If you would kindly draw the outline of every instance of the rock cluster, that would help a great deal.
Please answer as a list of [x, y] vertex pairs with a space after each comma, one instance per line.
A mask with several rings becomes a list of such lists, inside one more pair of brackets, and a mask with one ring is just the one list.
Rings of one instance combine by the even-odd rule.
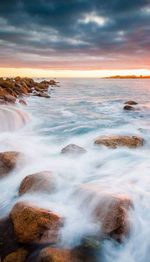
[[139, 104], [135, 101], [129, 100], [130, 101], [126, 101], [124, 104], [126, 105], [123, 107], [124, 110], [129, 111], [134, 111], [135, 109], [134, 105], [138, 105]]
[[[27, 175], [22, 181], [18, 188], [18, 193], [19, 201], [12, 207], [8, 216], [0, 220], [0, 261], [5, 262], [70, 262], [97, 262], [96, 253], [100, 246], [100, 243], [105, 239], [112, 239], [117, 242], [121, 243], [129, 236], [131, 223], [130, 218], [130, 209], [134, 209], [132, 201], [128, 195], [109, 192], [101, 186], [94, 184], [87, 183], [80, 186], [75, 190], [74, 195], [78, 197], [80, 195], [81, 210], [86, 213], [89, 212], [92, 220], [98, 227], [98, 231], [94, 236], [90, 234], [88, 242], [85, 235], [85, 237], [78, 246], [72, 249], [60, 247], [60, 242], [61, 230], [65, 224], [65, 220], [61, 215], [54, 211], [42, 208], [33, 203], [20, 200], [24, 194], [32, 194], [37, 193], [51, 194], [55, 192], [57, 185], [55, 175], [50, 171], [43, 171], [41, 172]], [[0, 103], [15, 103], [18, 98], [23, 105], [25, 100], [21, 101], [21, 96], [30, 94], [39, 96], [48, 97], [47, 91], [50, 85], [58, 84], [53, 80], [37, 83], [33, 80], [29, 78], [23, 78], [17, 77], [13, 79], [0, 79]], [[101, 136], [95, 139], [95, 144], [99, 146], [104, 146], [115, 149], [118, 147], [136, 148], [144, 145], [144, 139], [137, 136], [125, 136], [113, 135], [111, 136]], [[22, 153], [13, 151], [0, 152], [0, 178], [4, 178], [21, 165], [25, 157]], [[77, 156], [86, 153], [85, 149], [74, 144], [69, 144], [61, 150], [61, 154], [67, 155]], [[128, 101], [127, 106], [137, 105], [135, 101]]]
[[3, 79], [5, 78], [0, 78], [0, 104], [5, 104], [10, 103], [15, 104], [18, 100], [20, 103], [25, 105], [27, 103], [22, 99], [18, 99], [24, 95], [31, 95], [43, 97], [48, 98], [50, 97], [48, 93], [47, 93], [49, 86], [56, 86], [57, 84], [58, 83], [54, 80], [47, 81], [45, 80], [38, 82], [35, 81], [31, 78], [23, 77], [25, 78], [18, 77], [14, 77], [16, 78], [9, 78]]
[[[49, 210], [43, 209], [33, 203], [19, 200], [21, 201], [12, 206], [9, 216], [0, 221], [0, 229], [1, 243], [0, 256], [3, 262], [16, 261], [20, 262], [41, 261], [67, 262], [71, 261], [74, 262], [95, 261], [95, 252], [97, 251], [95, 247], [95, 239], [92, 245], [84, 241], [80, 245], [73, 249], [63, 249], [59, 247], [60, 231], [65, 222], [64, 218], [59, 214]], [[99, 224], [99, 231], [96, 237], [101, 241], [104, 237], [108, 238], [109, 237], [121, 242], [128, 235], [129, 231], [128, 212], [132, 204], [131, 200], [126, 196], [108, 194], [100, 191], [98, 195], [96, 191], [84, 184], [78, 191], [77, 195], [82, 195], [82, 193], [87, 197], [87, 202], [82, 204], [88, 209], [95, 196], [98, 200], [92, 211], [93, 222]], [[56, 188], [56, 183], [54, 174], [48, 170], [41, 172], [26, 176], [21, 183], [18, 190], [19, 192], [19, 196], [28, 193], [28, 194], [41, 192], [46, 193], [54, 192]], [[10, 172], [14, 170], [22, 158], [22, 154], [18, 152], [4, 152], [0, 154], [2, 170], [2, 174], [10, 174]], [[6, 164], [6, 169], [3, 168]], [[89, 243], [93, 242], [91, 239]]]

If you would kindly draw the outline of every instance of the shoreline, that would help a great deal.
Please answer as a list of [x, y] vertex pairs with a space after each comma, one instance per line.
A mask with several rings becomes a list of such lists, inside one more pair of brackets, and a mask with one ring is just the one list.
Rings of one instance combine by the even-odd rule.
[[17, 102], [21, 104], [27, 105], [26, 101], [24, 99], [28, 96], [37, 96], [46, 98], [50, 98], [50, 96], [48, 92], [49, 91], [49, 87], [54, 88], [52, 87], [58, 86], [58, 82], [54, 81], [56, 80], [52, 80], [46, 81], [48, 80], [42, 80], [41, 82], [37, 82], [31, 78], [25, 77], [22, 78], [18, 76], [19, 77], [11, 78], [5, 78], [5, 79], [1, 77], [0, 80], [0, 103], [1, 105], [6, 104], [16, 104]]

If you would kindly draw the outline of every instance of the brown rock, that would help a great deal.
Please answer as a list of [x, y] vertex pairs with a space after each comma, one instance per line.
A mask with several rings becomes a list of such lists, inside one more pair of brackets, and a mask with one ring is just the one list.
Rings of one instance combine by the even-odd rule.
[[130, 100], [126, 102], [123, 104], [132, 105], [137, 105], [138, 103], [134, 101]]
[[19, 76], [18, 76], [13, 79], [16, 81], [21, 81], [21, 77]]
[[59, 83], [54, 80], [50, 80], [49, 83], [49, 85], [54, 86], [55, 86]]
[[0, 153], [0, 177], [2, 177], [8, 174], [17, 166], [18, 161], [22, 160], [23, 156], [24, 155], [19, 152], [13, 151], [7, 151], [9, 152], [4, 152]]
[[7, 94], [8, 95], [4, 95], [4, 99], [6, 102], [14, 104], [16, 101], [16, 99], [13, 95]]
[[134, 107], [129, 105], [125, 105], [123, 108], [124, 110], [129, 111], [134, 111], [136, 109]]
[[66, 146], [61, 150], [61, 154], [66, 154], [79, 155], [87, 153], [85, 152], [87, 151], [83, 148], [77, 145], [73, 144], [70, 144]]
[[11, 103], [15, 103], [16, 102], [16, 98], [7, 91], [6, 88], [4, 88], [0, 87], [0, 98], [4, 100], [2, 101], [5, 101], [7, 104], [7, 102]]
[[84, 198], [83, 203], [84, 207], [90, 208], [92, 210], [91, 213], [92, 216], [94, 221], [98, 223], [100, 226], [100, 232], [104, 238], [109, 236], [116, 240], [120, 242], [124, 240], [124, 238], [128, 236], [130, 230], [129, 213], [129, 209], [133, 207], [132, 201], [130, 199], [127, 195], [114, 193], [108, 193], [108, 191], [103, 189], [98, 186], [93, 184], [93, 185], [86, 184], [86, 185], [81, 186], [79, 191], [77, 192], [81, 195], [81, 199], [83, 194]]
[[5, 80], [1, 78], [0, 81], [0, 86], [4, 88], [6, 88], [6, 90], [9, 89], [11, 89], [15, 87], [15, 82], [11, 79], [7, 79]]
[[125, 146], [131, 148], [136, 148], [144, 145], [144, 139], [140, 137], [136, 136], [120, 136], [114, 135], [112, 136], [101, 136], [96, 139], [95, 142], [96, 145], [103, 145], [107, 147], [113, 148], [114, 149], [120, 146]]
[[15, 238], [13, 227], [12, 223], [9, 217], [7, 217], [0, 220], [0, 256], [2, 259], [8, 255], [9, 254], [15, 251], [20, 248], [20, 246], [17, 242]]
[[34, 96], [37, 96], [46, 98], [50, 98], [50, 94], [49, 96], [46, 92], [34, 92]]
[[26, 106], [27, 104], [27, 102], [23, 99], [19, 99], [19, 103]]
[[60, 228], [62, 225], [62, 220], [59, 215], [58, 215], [53, 212], [44, 209], [38, 208], [38, 207], [26, 202], [20, 202], [15, 205], [12, 210], [10, 214], [10, 217], [12, 221], [14, 229], [14, 232], [17, 238], [20, 243], [37, 243], [35, 244], [44, 243], [55, 243], [58, 241], [58, 237]]
[[26, 193], [39, 192], [45, 192], [49, 193], [54, 192], [56, 187], [56, 183], [54, 177], [52, 173], [48, 171], [36, 173], [28, 176], [24, 178], [19, 188], [19, 195], [22, 195]]
[[28, 254], [28, 252], [23, 248], [21, 248], [11, 253], [4, 258], [3, 262], [26, 262], [26, 258]]
[[132, 205], [131, 200], [125, 195], [104, 195], [101, 199], [96, 207], [94, 215], [95, 215], [97, 221], [97, 219], [98, 219], [100, 223], [102, 233], [106, 235], [108, 235], [120, 242], [126, 237], [128, 236], [130, 229], [130, 227], [128, 217], [128, 213], [129, 209]]
[[33, 256], [27, 261], [29, 262], [33, 261], [40, 262], [81, 262], [81, 260], [77, 258], [75, 254], [74, 254], [69, 250], [54, 248], [53, 248], [48, 247], [41, 250], [38, 255]]

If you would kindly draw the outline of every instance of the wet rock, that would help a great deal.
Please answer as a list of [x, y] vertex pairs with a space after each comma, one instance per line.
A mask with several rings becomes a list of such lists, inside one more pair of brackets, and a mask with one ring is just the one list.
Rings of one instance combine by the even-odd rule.
[[37, 207], [30, 203], [24, 202], [20, 202], [15, 205], [12, 210], [10, 214], [10, 217], [13, 224], [14, 230], [14, 232], [19, 243], [34, 243], [38, 244], [43, 243], [47, 243], [52, 244], [58, 242], [59, 232], [63, 222], [61, 217], [57, 214], [53, 212], [43, 209]]
[[16, 102], [16, 98], [7, 92], [7, 90], [2, 88], [1, 86], [0, 89], [0, 98], [6, 105], [8, 101], [9, 104], [9, 102], [13, 104], [14, 103]]
[[23, 99], [19, 99], [19, 103], [26, 106], [27, 104], [27, 102]]
[[45, 91], [48, 91], [50, 85], [51, 86], [57, 86], [57, 82], [53, 80], [47, 81], [45, 80], [40, 82], [36, 82], [31, 78], [23, 77], [25, 78], [18, 77], [14, 77], [16, 78], [11, 78], [3, 79], [5, 78], [0, 78], [0, 102], [1, 104], [10, 103], [14, 103], [16, 102], [16, 98], [22, 97], [23, 95], [27, 95], [26, 96], [32, 93], [35, 95], [42, 97], [48, 98], [50, 97], [48, 93]]
[[37, 254], [33, 255], [29, 258], [27, 262], [33, 262], [31, 261], [42, 262], [83, 262], [83, 260], [81, 260], [76, 256], [75, 252], [73, 253], [69, 250], [54, 248], [53, 248], [48, 247], [43, 249]]
[[81, 186], [78, 192], [79, 195], [80, 193], [81, 198], [81, 200], [83, 196], [83, 201], [82, 205], [87, 208], [91, 210], [91, 215], [93, 219], [93, 221], [99, 224], [99, 230], [100, 228], [99, 236], [103, 238], [106, 237], [110, 237], [118, 241], [118, 242], [122, 242], [129, 234], [130, 230], [129, 211], [133, 206], [131, 199], [126, 195], [125, 194], [111, 193], [96, 185], [92, 184], [93, 185], [87, 184], [82, 186]]
[[30, 121], [30, 116], [25, 112], [18, 108], [14, 106], [6, 105], [4, 105], [0, 107], [0, 132], [10, 131], [14, 131], [19, 129], [21, 128]]
[[28, 254], [27, 250], [23, 249], [25, 248], [21, 248], [9, 254], [4, 258], [3, 262], [26, 262], [26, 259]]
[[13, 95], [7, 94], [8, 95], [4, 95], [4, 99], [6, 102], [14, 104], [16, 101], [16, 99]]
[[72, 254], [74, 254], [80, 261], [89, 262], [97, 262], [97, 258], [100, 250], [101, 244], [101, 240], [98, 239], [97, 236], [85, 236], [81, 241], [81, 243], [77, 246], [72, 249]]
[[134, 101], [130, 100], [126, 102], [123, 104], [132, 105], [137, 105], [138, 103]]
[[38, 92], [37, 91], [36, 96], [47, 98], [50, 98], [50, 95], [44, 92]]
[[53, 172], [48, 171], [44, 171], [42, 172], [36, 173], [28, 176], [24, 178], [19, 188], [19, 195], [22, 195], [26, 193], [41, 192], [49, 193], [54, 192], [56, 188], [56, 184], [55, 179], [52, 173]]
[[129, 221], [128, 218], [128, 214], [129, 208], [133, 207], [132, 206], [132, 203], [128, 196], [124, 195], [116, 195], [106, 196], [106, 195], [102, 197], [100, 201], [96, 207], [94, 214], [96, 218], [96, 220], [99, 220], [101, 228], [102, 233], [109, 236], [118, 241], [121, 242], [129, 235], [130, 227]]
[[13, 170], [17, 165], [18, 162], [22, 161], [23, 157], [23, 154], [19, 152], [13, 151], [7, 151], [9, 152], [4, 152], [0, 153], [0, 177], [2, 177], [8, 174], [9, 174], [9, 172], [13, 171]]
[[61, 150], [61, 154], [65, 154], [76, 155], [81, 155], [86, 153], [86, 150], [84, 148], [74, 144], [70, 144], [66, 146]]
[[7, 217], [0, 220], [0, 258], [2, 258], [2, 259], [8, 255], [9, 254], [16, 251], [16, 250], [20, 248], [20, 244], [18, 243], [17, 242], [15, 237], [12, 223], [9, 217]]
[[101, 136], [96, 139], [94, 143], [97, 145], [103, 145], [107, 147], [113, 148], [114, 149], [120, 146], [124, 146], [130, 148], [136, 148], [144, 145], [144, 139], [140, 137], [136, 136], [120, 136], [114, 135], [112, 136]]
[[129, 105], [125, 105], [123, 108], [124, 110], [129, 111], [134, 111], [136, 109], [134, 107]]
[[49, 83], [49, 85], [54, 86], [55, 86], [59, 83], [54, 80], [50, 80]]

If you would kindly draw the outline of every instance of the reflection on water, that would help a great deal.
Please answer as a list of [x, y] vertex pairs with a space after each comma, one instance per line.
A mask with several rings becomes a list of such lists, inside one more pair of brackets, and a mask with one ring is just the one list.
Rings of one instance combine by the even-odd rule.
[[[24, 152], [29, 158], [28, 165], [26, 162], [22, 168], [15, 171], [6, 178], [1, 179], [0, 183], [1, 199], [0, 197], [1, 212], [1, 216], [4, 216], [18, 199], [17, 192], [20, 183], [25, 176], [43, 170], [52, 170], [55, 175], [57, 183], [57, 191], [51, 194], [35, 194], [22, 196], [22, 199], [28, 199], [32, 200], [41, 206], [58, 212], [65, 217], [66, 221], [65, 225], [62, 231], [62, 245], [67, 246], [72, 246], [79, 242], [83, 235], [97, 232], [97, 225], [91, 221], [90, 210], [81, 212], [81, 204], [85, 196], [75, 193], [78, 187], [85, 183], [96, 184], [98, 189], [105, 188], [109, 192], [128, 195], [133, 201], [134, 205], [134, 209], [131, 213], [133, 223], [130, 238], [123, 244], [119, 246], [110, 241], [104, 241], [102, 249], [103, 262], [149, 262], [150, 234], [150, 156], [149, 152], [150, 140], [150, 109], [149, 105], [150, 97], [150, 80], [81, 80], [73, 79], [67, 80], [61, 79], [61, 86], [52, 91], [51, 99], [47, 99], [36, 97], [29, 97], [26, 112], [32, 118], [30, 124], [25, 126], [19, 130], [17, 125], [18, 121], [24, 122], [26, 118], [18, 115], [17, 109], [12, 112], [14, 119], [8, 113], [9, 109], [1, 109], [0, 114], [0, 151], [13, 150]], [[115, 134], [138, 135], [143, 137], [146, 142], [143, 148], [135, 149], [119, 148], [115, 150], [104, 148], [97, 148], [92, 144], [96, 136], [108, 134]], [[77, 159], [69, 156], [62, 156], [59, 151], [70, 142], [84, 147], [88, 152]], [[134, 100], [138, 102], [137, 109], [133, 112], [123, 112], [123, 103], [128, 100]], [[18, 129], [12, 133], [12, 129]]]

